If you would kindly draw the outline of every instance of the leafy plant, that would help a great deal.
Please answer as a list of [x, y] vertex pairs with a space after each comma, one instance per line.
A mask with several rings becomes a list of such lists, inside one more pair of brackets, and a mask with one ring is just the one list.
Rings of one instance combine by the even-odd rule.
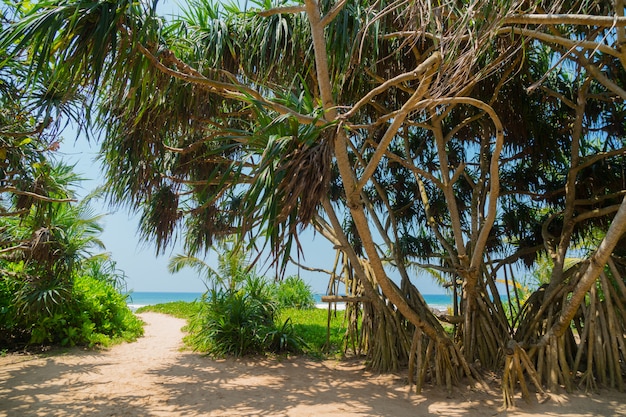
[[[324, 309], [308, 309], [304, 310], [292, 308], [277, 311], [274, 329], [269, 330], [265, 338], [266, 345], [271, 346], [267, 351], [280, 352], [298, 352], [303, 351], [310, 355], [322, 357], [329, 355], [342, 355], [346, 330], [344, 316], [345, 312], [341, 310], [333, 312], [328, 323], [328, 311]], [[189, 322], [193, 322], [197, 326], [201, 311], [205, 306], [204, 302], [174, 302], [147, 306], [137, 309], [137, 313], [149, 311], [168, 314], [185, 319]], [[197, 327], [193, 330], [188, 327], [191, 333], [185, 339], [186, 343], [195, 350], [206, 351], [193, 343], [198, 340]], [[280, 349], [281, 344], [288, 349]], [[296, 346], [295, 350], [289, 347]]]
[[267, 332], [265, 339], [265, 345], [273, 352], [290, 352], [297, 353], [308, 347], [304, 339], [300, 336], [297, 333], [290, 318], [287, 318], [281, 327], [276, 327]]
[[[81, 275], [71, 281], [67, 280], [64, 289], [68, 293], [55, 298], [56, 289], [31, 289], [30, 293], [24, 294], [24, 284], [17, 280], [4, 277], [0, 282], [0, 347], [13, 349], [27, 345], [42, 345], [57, 344], [65, 346], [83, 345], [92, 346], [100, 345], [106, 346], [118, 340], [134, 340], [143, 334], [143, 324], [130, 310], [126, 304], [126, 299], [111, 283], [86, 275]], [[35, 300], [36, 304], [28, 308], [20, 304], [30, 299]]]
[[281, 323], [277, 325], [276, 321], [279, 314], [279, 304], [276, 299], [276, 287], [270, 284], [262, 277], [248, 276], [240, 289], [213, 289], [206, 293], [201, 301], [199, 312], [191, 318], [189, 328], [191, 334], [188, 340], [193, 348], [217, 356], [233, 355], [239, 356], [269, 352], [300, 352], [308, 346], [305, 340], [299, 335], [290, 318], [281, 318]]
[[257, 328], [256, 323], [259, 319], [249, 305], [249, 298], [243, 292], [237, 291], [215, 289], [208, 292], [203, 299], [204, 303], [196, 321], [192, 321], [190, 326], [194, 335], [192, 339], [195, 348], [217, 356], [231, 355], [240, 356], [258, 350], [260, 339], [255, 335], [254, 328]]
[[311, 287], [304, 282], [299, 276], [289, 276], [279, 283], [277, 290], [277, 296], [278, 302], [281, 308], [311, 309], [315, 307], [315, 302]]

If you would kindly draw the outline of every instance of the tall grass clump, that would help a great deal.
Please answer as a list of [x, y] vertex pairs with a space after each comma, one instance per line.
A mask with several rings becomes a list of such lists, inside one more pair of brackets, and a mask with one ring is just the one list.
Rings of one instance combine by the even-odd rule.
[[306, 345], [303, 338], [298, 335], [289, 317], [277, 321], [280, 305], [278, 301], [276, 286], [263, 278], [252, 275], [245, 278], [241, 285], [235, 288], [218, 287], [208, 291], [201, 300], [198, 314], [191, 319], [188, 327], [190, 334], [187, 340], [194, 350], [202, 351], [214, 356], [239, 356], [268, 353], [301, 352]]

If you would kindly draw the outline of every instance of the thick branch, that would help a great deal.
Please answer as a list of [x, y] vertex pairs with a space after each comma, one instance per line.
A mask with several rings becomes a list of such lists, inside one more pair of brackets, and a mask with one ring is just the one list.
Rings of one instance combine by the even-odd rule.
[[572, 219], [573, 223], [578, 223], [587, 219], [592, 218], [600, 217], [614, 212], [619, 209], [620, 205], [614, 205], [606, 207], [592, 210], [591, 210], [577, 216]]
[[[373, 270], [374, 275], [383, 293], [411, 323], [420, 328], [433, 340], [442, 341], [442, 336], [431, 325], [420, 318], [416, 311], [412, 309], [394, 284], [387, 275], [374, 243], [367, 219], [360, 201], [360, 193], [356, 191], [356, 181], [347, 150], [347, 139], [345, 129], [339, 128], [335, 140], [335, 154], [340, 175], [346, 195], [347, 204], [361, 238]], [[317, 0], [306, 0], [306, 9], [311, 28], [316, 62], [317, 78], [324, 109], [329, 120], [337, 120], [337, 112], [333, 100], [328, 67], [326, 44]], [[360, 263], [351, 247], [347, 246], [346, 251], [359, 275], [367, 295], [374, 302], [380, 299], [371, 286]], [[324, 199], [323, 204], [335, 228], [341, 228], [341, 224], [333, 217], [334, 211], [329, 201]], [[341, 236], [343, 245], [348, 245], [345, 236]]]
[[489, 202], [487, 206], [487, 214], [485, 218], [475, 246], [470, 265], [474, 268], [478, 266], [481, 260], [484, 247], [487, 241], [488, 236], [495, 220], [497, 208], [497, 201], [499, 197], [499, 158], [502, 148], [504, 140], [504, 130], [498, 115], [492, 107], [481, 101], [473, 98], [465, 97], [458, 97], [454, 98], [450, 98], [431, 100], [426, 100], [421, 103], [427, 106], [445, 104], [468, 104], [476, 107], [488, 114], [495, 126], [495, 136], [496, 140], [494, 149], [491, 155], [490, 170], [490, 181]]
[[399, 84], [416, 79], [423, 75], [434, 67], [438, 67], [442, 59], [440, 52], [436, 52], [415, 68], [413, 71], [401, 74], [383, 83], [369, 92], [354, 105], [350, 111], [342, 115], [342, 118], [347, 119], [355, 115], [356, 112], [364, 105], [368, 103], [376, 96], [384, 92], [388, 89]]
[[377, 148], [374, 154], [369, 162], [357, 184], [356, 191], [360, 192], [374, 173], [377, 168], [389, 145], [399, 130], [408, 114], [416, 108], [421, 98], [426, 94], [431, 81], [431, 77], [438, 68], [442, 58], [440, 53], [435, 53], [422, 64], [426, 66], [426, 71], [422, 80], [412, 96], [407, 100], [393, 120], [393, 121], [386, 131]]
[[347, 0], [342, 0], [336, 4], [320, 21], [320, 25], [324, 27], [330, 24], [346, 4]]

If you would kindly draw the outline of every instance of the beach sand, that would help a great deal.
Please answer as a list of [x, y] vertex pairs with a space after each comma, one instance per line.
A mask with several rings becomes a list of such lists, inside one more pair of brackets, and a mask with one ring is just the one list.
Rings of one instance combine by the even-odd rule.
[[146, 336], [133, 343], [123, 344], [104, 351], [89, 351], [74, 349], [52, 355], [7, 355], [0, 358], [0, 416], [328, 416], [568, 416], [626, 416], [626, 394], [613, 391], [603, 391], [589, 396], [582, 393], [552, 395], [548, 402], [527, 404], [519, 400], [517, 409], [506, 411], [498, 410], [501, 402], [497, 387], [477, 389], [457, 387], [451, 396], [439, 388], [427, 387], [421, 395], [409, 393], [405, 374], [373, 374], [365, 370], [362, 360], [332, 361], [317, 361], [305, 358], [257, 358], [214, 360], [196, 353], [180, 350], [183, 320], [155, 313], [144, 313], [139, 316], [146, 322]]

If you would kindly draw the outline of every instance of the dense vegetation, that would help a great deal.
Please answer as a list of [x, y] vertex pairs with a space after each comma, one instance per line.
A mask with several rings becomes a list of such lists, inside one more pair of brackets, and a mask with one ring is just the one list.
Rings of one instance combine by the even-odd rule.
[[[143, 237], [156, 241], [159, 252], [180, 236], [187, 253], [181, 258], [194, 259], [221, 241], [271, 252], [279, 275], [297, 250], [299, 231], [312, 226], [338, 250], [328, 287], [338, 293], [339, 284], [352, 299], [347, 313], [350, 330], [375, 369], [388, 370], [407, 365], [418, 390], [427, 379], [450, 388], [464, 378], [479, 380], [485, 370], [503, 374], [503, 397], [509, 405], [518, 386], [528, 398], [527, 378], [537, 390], [604, 385], [624, 388], [626, 371], [626, 266], [622, 236], [626, 228], [625, 144], [626, 126], [626, 21], [623, 0], [535, 1], [498, 0], [385, 2], [315, 0], [258, 2], [248, 11], [203, 0], [191, 1], [182, 16], [166, 21], [156, 14], [156, 5], [126, 1], [45, 0], [37, 3], [23, 2], [0, 37], [0, 51], [10, 59], [1, 62], [25, 62], [22, 83], [30, 91], [33, 102], [60, 117], [69, 116], [100, 134], [110, 199], [140, 212]], [[436, 318], [418, 291], [421, 270], [437, 276], [454, 294], [453, 314]], [[519, 304], [514, 295], [520, 284], [519, 271], [547, 257], [550, 270], [546, 282]], [[209, 296], [216, 301], [240, 296], [234, 279]], [[515, 308], [505, 308], [500, 292], [507, 291]], [[206, 311], [206, 323], [216, 318]]]
[[0, 290], [0, 349], [12, 350], [26, 346], [48, 346], [52, 345], [71, 346], [79, 345], [90, 346], [107, 346], [118, 341], [132, 341], [143, 334], [143, 324], [127, 307], [125, 298], [111, 283], [86, 275], [76, 278], [67, 293], [60, 295], [51, 290], [36, 295], [31, 293], [31, 297], [39, 297], [43, 303], [43, 298], [50, 297], [49, 305], [50, 309], [35, 310], [36, 301], [32, 302], [31, 310], [26, 314], [21, 313], [19, 301], [20, 292], [15, 290], [15, 286], [22, 284], [18, 281], [5, 279]]
[[[5, 242], [22, 242], [8, 247], [0, 258], [0, 349], [15, 349], [30, 345], [72, 345], [105, 346], [117, 340], [133, 340], [143, 333], [142, 323], [132, 313], [126, 305], [126, 297], [122, 295], [124, 280], [123, 274], [115, 269], [115, 263], [105, 254], [92, 255], [91, 251], [102, 246], [97, 237], [100, 230], [97, 217], [92, 217], [86, 203], [75, 205], [70, 202], [56, 201], [30, 208], [17, 218], [5, 217], [0, 220], [0, 225]], [[61, 167], [69, 173], [70, 169]]]
[[[346, 354], [353, 354], [357, 352], [354, 345], [347, 343], [346, 334], [347, 326], [344, 316], [344, 311], [338, 310], [329, 312], [325, 309], [308, 309], [287, 308], [280, 309], [275, 319], [275, 327], [281, 326], [289, 319], [293, 329], [293, 333], [303, 340], [303, 353], [317, 357], [342, 357]], [[172, 315], [179, 318], [185, 319], [189, 322], [196, 319], [201, 310], [202, 304], [197, 302], [180, 302], [175, 302], [141, 307], [136, 313], [148, 312], [157, 312]], [[185, 336], [185, 342], [188, 348], [198, 350], [199, 347], [194, 344], [194, 339], [192, 335]], [[189, 332], [191, 328], [186, 326], [185, 331]]]

